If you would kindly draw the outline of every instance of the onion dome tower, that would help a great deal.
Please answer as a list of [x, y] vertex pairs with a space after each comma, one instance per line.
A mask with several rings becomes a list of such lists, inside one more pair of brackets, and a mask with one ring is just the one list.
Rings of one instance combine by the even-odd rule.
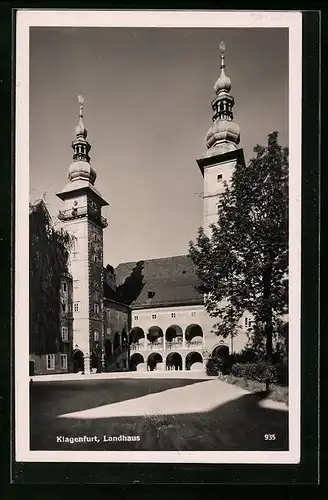
[[205, 156], [211, 156], [220, 153], [222, 153], [236, 149], [240, 141], [240, 129], [238, 124], [233, 121], [233, 115], [234, 97], [230, 94], [231, 86], [231, 81], [225, 72], [225, 46], [222, 41], [220, 45], [221, 55], [221, 73], [214, 85], [214, 89], [216, 94], [211, 104], [213, 112], [212, 124], [207, 133], [205, 138], [207, 149]]
[[97, 177], [95, 169], [91, 166], [90, 153], [91, 146], [87, 139], [87, 131], [84, 124], [83, 115], [83, 98], [79, 96], [79, 109], [78, 122], [75, 130], [76, 136], [72, 143], [73, 153], [73, 161], [68, 170], [68, 184], [57, 195], [64, 203], [63, 210], [59, 211], [58, 217], [62, 222], [65, 230], [74, 236], [74, 246], [70, 255], [70, 270], [73, 280], [73, 321], [72, 354], [84, 359], [84, 370], [87, 374], [90, 370], [90, 354], [103, 349], [104, 336], [103, 313], [103, 230], [107, 225], [107, 221], [102, 215], [102, 207], [108, 205], [94, 185]]
[[240, 130], [239, 126], [233, 119], [234, 97], [230, 94], [231, 88], [231, 81], [225, 72], [225, 46], [222, 41], [220, 44], [221, 60], [221, 72], [219, 77], [214, 84], [215, 96], [211, 103], [212, 111], [213, 109], [212, 123], [205, 137], [206, 151], [203, 157], [197, 161], [199, 167], [204, 178], [204, 220], [203, 225], [206, 234], [210, 235], [210, 225], [217, 222], [217, 215], [220, 204], [220, 197], [225, 188], [225, 182], [229, 183], [235, 168], [240, 164], [244, 162], [243, 150], [238, 147], [240, 140]]

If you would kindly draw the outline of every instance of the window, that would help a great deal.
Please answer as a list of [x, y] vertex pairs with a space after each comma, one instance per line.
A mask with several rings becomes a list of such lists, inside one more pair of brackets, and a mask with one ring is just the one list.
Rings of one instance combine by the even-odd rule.
[[55, 368], [55, 354], [47, 354], [46, 357], [46, 362], [47, 370], [54, 370]]
[[65, 314], [66, 310], [66, 303], [64, 302], [62, 302], [62, 310]]
[[74, 303], [74, 312], [78, 312], [79, 310], [79, 303]]
[[152, 291], [148, 291], [148, 298], [153, 298], [155, 295], [156, 294]]
[[111, 333], [111, 329], [112, 328], [108, 327], [106, 329], [106, 336], [109, 337]]
[[192, 311], [191, 314], [192, 317], [196, 316], [196, 312], [194, 311]]
[[171, 318], [175, 318], [176, 317], [176, 313], [172, 312], [171, 314]]
[[61, 354], [60, 357], [60, 368], [64, 370], [67, 370], [67, 354]]
[[66, 293], [67, 289], [67, 282], [63, 282], [63, 291], [65, 291]]
[[135, 321], [138, 321], [139, 318], [138, 315], [135, 315], [134, 318]]
[[62, 339], [65, 343], [66, 342], [69, 340], [68, 335], [68, 328], [66, 327], [62, 327]]
[[94, 313], [97, 314], [99, 313], [99, 304], [95, 303], [94, 306]]
[[218, 174], [217, 177], [217, 182], [221, 182], [223, 177], [222, 174]]
[[246, 316], [244, 321], [246, 328], [248, 325], [248, 319]]
[[156, 319], [157, 315], [156, 317], [156, 314], [152, 314], [151, 316], [153, 320]]
[[72, 310], [72, 304], [69, 304], [68, 307], [68, 312], [70, 312], [71, 314]]
[[251, 327], [253, 322], [250, 320], [248, 320], [248, 327], [250, 328]]
[[97, 282], [96, 282], [94, 286], [96, 291], [99, 289], [99, 286]]
[[94, 341], [97, 341], [95, 342], [99, 341], [99, 332], [98, 331], [94, 331]]
[[98, 260], [97, 258], [97, 255], [95, 255], [94, 254], [93, 259], [96, 264]]

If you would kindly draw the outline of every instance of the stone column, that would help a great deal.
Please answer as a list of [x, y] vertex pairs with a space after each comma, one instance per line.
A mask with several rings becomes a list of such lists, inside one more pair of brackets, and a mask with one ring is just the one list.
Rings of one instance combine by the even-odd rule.
[[183, 345], [182, 346], [185, 350], [186, 345], [185, 344], [185, 339], [186, 341], [185, 336], [185, 331], [183, 331]]
[[185, 357], [182, 357], [182, 369], [183, 371], [186, 370], [186, 361]]
[[88, 353], [85, 353], [84, 356], [84, 373], [85, 375], [89, 375], [90, 373], [90, 357]]

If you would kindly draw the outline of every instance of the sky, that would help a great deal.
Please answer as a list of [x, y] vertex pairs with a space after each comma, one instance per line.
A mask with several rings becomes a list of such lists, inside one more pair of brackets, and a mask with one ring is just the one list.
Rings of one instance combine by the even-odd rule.
[[104, 265], [187, 254], [189, 240], [195, 240], [203, 217], [203, 178], [196, 162], [205, 152], [205, 135], [211, 124], [212, 113], [210, 102], [214, 95], [213, 85], [220, 73], [220, 40], [226, 44], [226, 73], [232, 80], [231, 94], [235, 97], [234, 118], [241, 128], [241, 145], [247, 162], [252, 157], [255, 144], [265, 145], [269, 133], [277, 129], [282, 146], [288, 146], [288, 33], [287, 29], [156, 28], [31, 28], [30, 47], [30, 201], [45, 197], [51, 215], [55, 217], [63, 202], [55, 196], [67, 183], [67, 173], [72, 160], [72, 144], [79, 109], [78, 94], [84, 97], [84, 120], [91, 145], [91, 162], [97, 173], [95, 185], [109, 205], [102, 210], [109, 223], [104, 232]]

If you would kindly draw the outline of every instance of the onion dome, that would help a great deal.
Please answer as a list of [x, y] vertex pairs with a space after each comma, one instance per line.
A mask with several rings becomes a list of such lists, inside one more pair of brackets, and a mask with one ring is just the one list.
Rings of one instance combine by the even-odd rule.
[[93, 168], [88, 162], [82, 161], [74, 161], [70, 166], [68, 172], [68, 178], [70, 181], [79, 180], [86, 180], [92, 184], [94, 184], [97, 176], [96, 172]]
[[225, 46], [223, 42], [222, 41], [220, 45], [221, 55], [221, 72], [220, 76], [217, 80], [214, 85], [214, 89], [217, 94], [223, 91], [228, 93], [231, 89], [231, 80], [225, 73], [225, 55], [224, 57], [225, 50]]
[[212, 125], [208, 131], [205, 139], [207, 148], [211, 148], [213, 145], [219, 141], [228, 141], [235, 144], [239, 144], [240, 140], [240, 128], [238, 124], [232, 121], [224, 120], [216, 120]]
[[229, 93], [231, 89], [231, 80], [225, 73], [225, 46], [222, 41], [220, 45], [221, 55], [221, 72], [220, 76], [213, 86], [216, 94], [211, 103], [213, 111], [212, 124], [207, 133], [205, 139], [207, 150], [205, 156], [210, 156], [223, 153], [237, 148], [240, 140], [240, 129], [238, 124], [233, 121], [233, 115], [234, 97]]
[[73, 157], [73, 162], [69, 168], [68, 174], [68, 178], [70, 181], [83, 180], [94, 184], [97, 175], [96, 172], [90, 164], [90, 158], [89, 154], [91, 147], [90, 143], [87, 140], [87, 131], [84, 125], [83, 116], [83, 108], [84, 100], [82, 96], [78, 96], [80, 106], [79, 115], [79, 120], [75, 130], [76, 134], [76, 140], [72, 142], [72, 147], [74, 152]]

